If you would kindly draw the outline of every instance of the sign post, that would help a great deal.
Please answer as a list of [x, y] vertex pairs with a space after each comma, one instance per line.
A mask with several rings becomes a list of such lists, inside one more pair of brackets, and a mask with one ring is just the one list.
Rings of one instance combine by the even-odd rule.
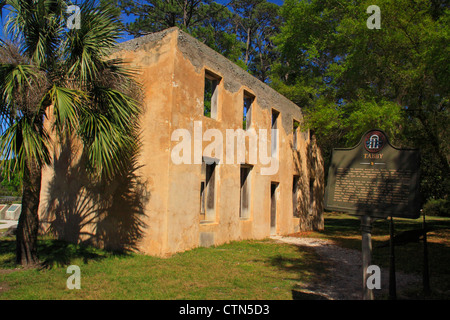
[[429, 295], [431, 292], [429, 280], [428, 256], [427, 239], [427, 228], [425, 218], [425, 213], [423, 213], [423, 232], [424, 230], [423, 237], [423, 290], [425, 295]]
[[373, 300], [373, 293], [372, 289], [369, 289], [367, 285], [368, 276], [367, 269], [371, 264], [372, 249], [371, 232], [372, 227], [371, 224], [371, 218], [367, 215], [363, 215], [361, 218], [362, 247], [362, 259], [363, 281], [363, 300]]
[[366, 281], [367, 277], [366, 269], [370, 265], [371, 257], [371, 221], [378, 218], [382, 219], [397, 217], [417, 219], [420, 215], [421, 199], [419, 191], [419, 178], [420, 156], [419, 151], [415, 149], [400, 149], [391, 145], [385, 133], [381, 130], [374, 129], [365, 133], [358, 144], [352, 148], [334, 148], [329, 169], [328, 180], [325, 192], [325, 209], [361, 216], [363, 271], [364, 288], [363, 293], [363, 299], [373, 299], [373, 294], [367, 287]]
[[395, 248], [394, 239], [394, 227], [393, 218], [391, 215], [390, 221], [390, 225], [389, 229], [390, 231], [390, 254], [389, 275], [389, 299], [392, 300], [396, 300], [396, 285], [395, 264], [395, 251], [394, 246]]

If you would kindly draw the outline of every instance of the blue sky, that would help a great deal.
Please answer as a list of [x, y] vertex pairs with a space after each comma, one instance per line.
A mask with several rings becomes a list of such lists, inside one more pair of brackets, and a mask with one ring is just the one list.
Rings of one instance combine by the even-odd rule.
[[[0, 33], [0, 39], [5, 39], [5, 37], [3, 31], [3, 26], [5, 21], [6, 15], [8, 11], [4, 9], [2, 18], [1, 22]], [[282, 0], [267, 0], [270, 2], [280, 5], [281, 5], [285, 2]], [[127, 17], [126, 15], [122, 15], [125, 22], [128, 22], [133, 20], [133, 18], [131, 17]], [[132, 36], [128, 36], [126, 34], [120, 42], [132, 39]], [[219, 3], [227, 3], [231, 0], [215, 0]], [[84, 1], [77, 0], [73, 0], [73, 2], [77, 3], [81, 3]]]

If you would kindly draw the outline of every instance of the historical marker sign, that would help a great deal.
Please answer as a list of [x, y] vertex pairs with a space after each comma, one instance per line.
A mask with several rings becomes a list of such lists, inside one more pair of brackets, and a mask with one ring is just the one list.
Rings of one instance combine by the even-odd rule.
[[369, 130], [362, 138], [359, 144], [352, 148], [333, 148], [332, 160], [329, 170], [328, 181], [325, 194], [325, 209], [346, 212], [351, 214], [381, 218], [391, 217], [418, 218], [420, 214], [421, 201], [419, 191], [419, 174], [420, 158], [419, 151], [415, 149], [399, 149], [391, 146], [385, 133], [380, 130]]

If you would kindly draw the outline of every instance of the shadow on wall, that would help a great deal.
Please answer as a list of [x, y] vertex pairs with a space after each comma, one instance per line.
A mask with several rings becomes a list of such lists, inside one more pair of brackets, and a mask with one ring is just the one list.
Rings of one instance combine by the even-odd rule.
[[70, 141], [66, 141], [62, 146], [61, 152], [54, 156], [53, 168], [55, 173], [47, 186], [45, 198], [46, 205], [41, 216], [41, 222], [48, 227], [44, 231], [52, 234], [59, 239], [74, 243], [91, 244], [108, 250], [121, 251], [135, 251], [142, 236], [145, 225], [143, 221], [145, 206], [151, 196], [147, 192], [146, 183], [138, 176], [137, 153], [129, 156], [126, 168], [110, 182], [95, 182], [90, 179], [87, 172], [83, 155], [77, 161], [75, 158], [80, 148]]
[[[299, 231], [312, 231], [323, 230], [324, 226], [323, 212], [324, 210], [324, 195], [325, 189], [323, 161], [320, 150], [316, 142], [315, 136], [312, 134], [304, 156], [300, 151], [293, 149], [293, 160], [296, 170], [299, 174], [298, 179], [296, 204], [300, 219], [299, 226]], [[301, 169], [305, 164], [308, 169], [307, 174]], [[305, 161], [302, 160], [305, 155]]]

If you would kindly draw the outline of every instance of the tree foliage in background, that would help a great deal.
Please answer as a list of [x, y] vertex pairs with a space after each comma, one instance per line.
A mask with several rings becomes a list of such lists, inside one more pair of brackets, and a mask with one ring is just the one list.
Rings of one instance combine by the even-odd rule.
[[269, 74], [271, 67], [277, 56], [277, 53], [273, 44], [272, 38], [278, 33], [281, 25], [281, 19], [279, 13], [280, 6], [265, 0], [236, 0], [229, 3], [234, 13], [233, 20], [233, 27], [238, 39], [243, 45], [243, 50], [242, 57], [243, 61], [248, 68], [248, 71], [264, 82], [269, 81]]
[[[309, 127], [314, 129], [328, 158], [332, 147], [354, 146], [363, 133], [372, 128], [378, 128], [386, 131], [393, 145], [420, 148], [422, 156], [422, 187], [426, 197], [447, 197], [449, 189], [449, 109], [449, 70], [450, 62], [449, 45], [449, 27], [450, 10], [443, 0], [384, 0], [355, 2], [334, 0], [318, 1], [306, 1], [286, 0], [280, 12], [285, 21], [274, 41], [281, 55], [271, 74], [273, 86], [278, 90], [305, 108]], [[378, 5], [381, 11], [381, 29], [368, 29], [366, 22], [370, 15], [366, 11], [370, 5]]]
[[232, 19], [232, 14], [227, 7], [210, 0], [148, 0], [142, 1], [120, 0], [110, 0], [110, 2], [115, 2], [117, 7], [121, 8], [124, 14], [134, 17], [133, 21], [129, 22], [125, 25], [127, 32], [135, 37], [138, 37], [146, 34], [160, 31], [172, 27], [177, 27], [189, 33], [195, 37], [242, 67], [246, 67], [240, 60], [241, 45], [237, 40], [236, 35], [232, 32], [230, 22]]
[[[5, 177], [1, 176], [0, 177], [0, 196], [15, 197], [21, 197], [22, 195], [22, 181], [23, 179], [20, 173], [14, 171], [8, 174], [4, 174]], [[2, 160], [5, 161], [12, 161], [10, 160]]]
[[120, 25], [114, 8], [98, 6], [95, 1], [85, 1], [81, 6], [81, 29], [66, 29], [66, 10], [69, 3], [61, 0], [12, 0], [0, 2], [1, 6], [9, 10], [6, 27], [8, 34], [12, 36], [12, 43], [2, 42], [0, 46], [0, 115], [3, 128], [0, 138], [0, 151], [2, 158], [10, 160], [2, 162], [4, 174], [19, 173], [23, 180], [22, 209], [17, 228], [17, 263], [24, 265], [38, 264], [37, 249], [37, 238], [39, 222], [38, 212], [40, 196], [42, 168], [52, 162], [52, 144], [76, 137], [81, 141], [88, 169], [93, 179], [110, 180], [126, 166], [129, 155], [134, 153], [138, 141], [137, 120], [140, 111], [137, 99], [138, 90], [131, 77], [131, 73], [120, 60], [107, 59], [120, 36]]
[[149, 33], [160, 31], [175, 26], [189, 33], [199, 40], [220, 53], [249, 72], [262, 81], [268, 81], [269, 72], [276, 55], [271, 38], [278, 32], [280, 25], [279, 6], [264, 0], [235, 0], [222, 4], [209, 0], [148, 0], [142, 1], [116, 0], [117, 5], [122, 8], [125, 14], [136, 17], [134, 21], [126, 24], [126, 28], [129, 33], [136, 37]]
[[[303, 108], [306, 116], [304, 126], [313, 129], [324, 153], [327, 166], [333, 147], [349, 147], [357, 144], [364, 131], [374, 128], [384, 129], [395, 146], [420, 148], [422, 156], [422, 187], [426, 198], [441, 198], [447, 196], [450, 188], [449, 145], [447, 137], [449, 133], [449, 34], [449, 8], [446, 0], [380, 0], [372, 1], [310, 0], [286, 0], [281, 7], [265, 0], [232, 0], [222, 5], [209, 0], [150, 0], [134, 2], [127, 0], [118, 2], [125, 13], [138, 16], [136, 21], [127, 25], [127, 30], [136, 36], [174, 26], [178, 26], [239, 65], [289, 98]], [[371, 14], [366, 11], [370, 5], [377, 5], [381, 11], [381, 29], [368, 29], [367, 21]]]

